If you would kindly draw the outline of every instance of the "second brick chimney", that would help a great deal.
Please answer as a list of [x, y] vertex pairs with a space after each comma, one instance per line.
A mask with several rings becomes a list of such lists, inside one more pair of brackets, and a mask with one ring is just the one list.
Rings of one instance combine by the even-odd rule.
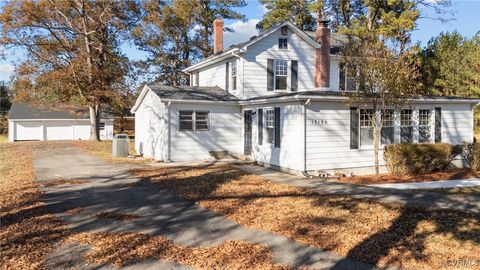
[[213, 40], [214, 50], [214, 54], [218, 54], [223, 52], [223, 29], [224, 23], [222, 19], [217, 18], [217, 19], [214, 20], [213, 25]]
[[328, 26], [329, 21], [325, 20], [319, 20], [318, 23], [316, 33], [316, 41], [322, 46], [316, 50], [316, 59], [315, 82], [315, 86], [318, 88], [330, 88], [330, 41], [331, 35], [330, 30]]

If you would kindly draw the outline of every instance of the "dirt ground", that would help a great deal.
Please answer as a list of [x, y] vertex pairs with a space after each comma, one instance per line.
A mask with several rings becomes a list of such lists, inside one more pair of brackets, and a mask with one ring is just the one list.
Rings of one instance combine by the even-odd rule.
[[191, 200], [208, 209], [213, 210], [245, 226], [275, 232], [309, 245], [321, 248], [355, 259], [380, 266], [395, 265], [405, 269], [438, 269], [444, 267], [447, 259], [466, 258], [480, 260], [480, 216], [447, 210], [427, 210], [397, 205], [380, 203], [350, 198], [346, 196], [319, 195], [309, 191], [268, 181], [258, 176], [242, 172], [235, 168], [224, 165], [217, 165], [198, 168], [185, 168], [141, 169], [133, 171], [133, 174], [157, 185], [162, 189], [170, 190], [180, 196]]

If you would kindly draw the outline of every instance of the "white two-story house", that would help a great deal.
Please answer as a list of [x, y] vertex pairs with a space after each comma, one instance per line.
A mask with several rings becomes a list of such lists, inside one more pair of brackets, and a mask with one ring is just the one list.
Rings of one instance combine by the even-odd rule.
[[[243, 155], [260, 163], [279, 169], [302, 173], [310, 173], [314, 171], [337, 171], [359, 173], [367, 173], [374, 163], [372, 128], [368, 117], [372, 110], [348, 105], [346, 91], [354, 90], [355, 79], [348, 76], [339, 65], [338, 51], [347, 41], [345, 36], [330, 33], [327, 22], [319, 22], [317, 32], [304, 32], [288, 21], [242, 43], [223, 50], [223, 21], [214, 20], [214, 54], [184, 70], [191, 78], [191, 86], [145, 85], [132, 110], [135, 115], [136, 150], [146, 157], [166, 161], [184, 161], [208, 159], [213, 152], [222, 151]], [[382, 134], [382, 145], [403, 142], [441, 142], [460, 144], [473, 139], [473, 108], [479, 100], [459, 98], [424, 97], [415, 99], [408, 108], [392, 109], [385, 118]]]

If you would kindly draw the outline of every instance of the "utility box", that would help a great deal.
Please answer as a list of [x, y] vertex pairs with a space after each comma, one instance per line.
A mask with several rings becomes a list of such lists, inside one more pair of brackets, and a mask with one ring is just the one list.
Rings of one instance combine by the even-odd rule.
[[117, 134], [116, 136], [115, 134], [112, 144], [112, 156], [115, 157], [127, 157], [129, 154], [129, 138], [127, 134]]

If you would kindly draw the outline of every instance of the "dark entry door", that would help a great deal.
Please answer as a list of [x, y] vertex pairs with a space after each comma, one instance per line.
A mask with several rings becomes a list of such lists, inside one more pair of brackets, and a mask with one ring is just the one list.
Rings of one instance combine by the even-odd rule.
[[251, 110], [247, 110], [245, 111], [244, 112], [244, 154], [251, 154], [252, 144], [252, 112]]

